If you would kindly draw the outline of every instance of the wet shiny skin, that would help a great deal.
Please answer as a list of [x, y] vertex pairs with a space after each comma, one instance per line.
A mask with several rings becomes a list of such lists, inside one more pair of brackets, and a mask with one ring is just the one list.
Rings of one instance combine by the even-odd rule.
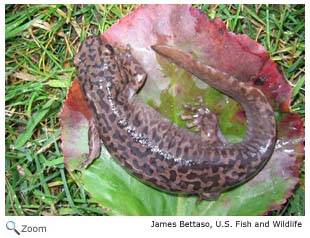
[[211, 86], [230, 96], [240, 103], [246, 112], [248, 126], [246, 136], [242, 142], [237, 144], [227, 144], [219, 135], [217, 127], [216, 117], [204, 106], [201, 100], [201, 108], [194, 108], [188, 105], [184, 107], [187, 112], [181, 118], [189, 121], [188, 126], [195, 127], [201, 132], [201, 136], [179, 127], [168, 120], [136, 97], [137, 91], [142, 87], [147, 76], [142, 67], [133, 57], [129, 49], [121, 49], [113, 48], [98, 37], [91, 37], [84, 42], [75, 58], [74, 62], [77, 68], [78, 79], [87, 102], [92, 112], [93, 118], [90, 122], [89, 137], [89, 154], [84, 166], [88, 166], [100, 153], [100, 140], [108, 150], [129, 172], [148, 184], [162, 190], [173, 193], [198, 194], [201, 199], [217, 199], [221, 193], [254, 177], [264, 166], [269, 159], [273, 151], [276, 138], [276, 127], [273, 109], [262, 92], [256, 88], [248, 86], [229, 75], [203, 64], [196, 60], [189, 54], [168, 46], [162, 45], [151, 46], [154, 51], [193, 74]]

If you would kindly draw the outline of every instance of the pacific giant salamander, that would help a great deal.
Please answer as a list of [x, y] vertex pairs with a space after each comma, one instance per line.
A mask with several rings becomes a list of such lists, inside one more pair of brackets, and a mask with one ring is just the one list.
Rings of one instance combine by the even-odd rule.
[[137, 92], [143, 85], [147, 76], [141, 65], [135, 60], [129, 49], [114, 48], [99, 37], [89, 37], [82, 45], [74, 60], [77, 70], [78, 80], [85, 98], [94, 118], [90, 121], [89, 132], [89, 153], [84, 166], [88, 166], [100, 153], [101, 141], [112, 155], [131, 173], [146, 183], [159, 189], [174, 193], [197, 194], [203, 199], [217, 199], [221, 193], [252, 178], [262, 169], [273, 153], [276, 137], [276, 125], [273, 109], [262, 92], [257, 88], [250, 86], [223, 72], [202, 63], [198, 61], [190, 54], [166, 45], [155, 45], [151, 47], [155, 52], [188, 71], [209, 85], [215, 88], [239, 102], [245, 111], [247, 119], [247, 130], [245, 138], [240, 143], [228, 144], [218, 137], [216, 132], [209, 134], [208, 124], [216, 125], [216, 118], [205, 106], [196, 109], [185, 105], [185, 109], [195, 115], [182, 116], [186, 120], [192, 120], [189, 126], [199, 128], [204, 136], [200, 136], [190, 131], [177, 126], [140, 100], [137, 96]]

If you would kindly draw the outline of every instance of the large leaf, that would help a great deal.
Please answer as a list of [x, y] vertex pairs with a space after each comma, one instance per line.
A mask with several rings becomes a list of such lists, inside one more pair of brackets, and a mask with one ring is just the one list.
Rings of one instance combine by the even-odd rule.
[[289, 108], [292, 90], [290, 86], [283, 80], [283, 76], [278, 72], [276, 64], [270, 60], [268, 54], [262, 46], [244, 35], [236, 35], [228, 31], [220, 19], [210, 20], [197, 9], [184, 5], [175, 5], [155, 6], [151, 5], [139, 8], [106, 31], [103, 37], [111, 44], [122, 46], [129, 44], [135, 57], [143, 66], [148, 74], [148, 81], [139, 96], [147, 103], [180, 126], [185, 126], [178, 116], [183, 112], [182, 105], [194, 101], [198, 95], [202, 95], [207, 105], [218, 117], [221, 129], [230, 142], [241, 141], [246, 131], [246, 126], [244, 114], [238, 103], [204, 84], [182, 69], [171, 64], [165, 59], [159, 57], [150, 49], [150, 45], [161, 43], [172, 45], [192, 53], [201, 61], [235, 76], [240, 80], [245, 81], [258, 87], [265, 92], [276, 111], [279, 135], [276, 148], [272, 157], [263, 170], [253, 179], [247, 183], [221, 195], [217, 201], [204, 201], [198, 205], [195, 204], [197, 197], [176, 196], [152, 188], [142, 183], [130, 175], [120, 166], [115, 161], [103, 147], [101, 156], [87, 169], [78, 169], [84, 154], [88, 152], [87, 140], [88, 122], [90, 114], [81, 94], [77, 81], [73, 82], [61, 114], [62, 124], [62, 147], [67, 168], [74, 175], [74, 170], [80, 170], [80, 174], [76, 177], [90, 194], [92, 198], [106, 209], [108, 214], [119, 215], [252, 215], [263, 214], [282, 205], [291, 194], [299, 180], [300, 162], [304, 152], [304, 126], [298, 115], [289, 113]]

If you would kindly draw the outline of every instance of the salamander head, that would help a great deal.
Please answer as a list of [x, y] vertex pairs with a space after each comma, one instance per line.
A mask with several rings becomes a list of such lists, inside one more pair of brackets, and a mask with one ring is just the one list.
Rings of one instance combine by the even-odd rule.
[[108, 57], [114, 55], [114, 51], [112, 46], [105, 42], [98, 36], [94, 36], [86, 39], [81, 46], [79, 52], [74, 58], [74, 65], [77, 67], [83, 67], [83, 65], [86, 65], [95, 63], [99, 61], [102, 56]]
[[114, 48], [99, 37], [91, 37], [84, 41], [78, 53], [74, 59], [74, 63], [77, 69], [78, 81], [85, 95], [91, 94], [91, 92], [95, 92], [108, 95], [109, 98], [119, 96], [118, 100], [124, 102], [131, 99], [142, 86], [146, 79], [146, 73], [142, 67], [132, 55], [129, 48]]
[[74, 59], [74, 63], [77, 69], [78, 81], [86, 93], [89, 90], [100, 89], [100, 90], [105, 88], [110, 84], [114, 83], [120, 79], [117, 64], [117, 57], [112, 46], [97, 36], [98, 37], [91, 37], [85, 40], [81, 46], [81, 47]]
[[90, 64], [93, 62], [97, 62], [103, 54], [105, 56], [110, 56], [114, 55], [114, 51], [112, 46], [105, 42], [98, 36], [94, 36], [86, 39], [82, 44], [79, 50], [79, 51], [74, 58], [74, 64], [76, 67], [80, 67], [84, 65], [81, 64]]

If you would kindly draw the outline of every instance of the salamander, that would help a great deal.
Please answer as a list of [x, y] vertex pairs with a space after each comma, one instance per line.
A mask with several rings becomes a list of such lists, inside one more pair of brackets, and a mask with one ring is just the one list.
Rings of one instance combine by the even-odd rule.
[[246, 135], [240, 143], [228, 143], [218, 132], [216, 117], [204, 104], [202, 98], [199, 99], [201, 106], [197, 108], [189, 105], [185, 105], [185, 113], [181, 118], [188, 121], [188, 127], [196, 127], [200, 135], [189, 130], [178, 126], [167, 119], [140, 99], [137, 94], [147, 79], [147, 75], [143, 68], [133, 56], [129, 48], [114, 47], [96, 35], [84, 41], [74, 59], [74, 63], [77, 69], [77, 77], [83, 94], [93, 116], [89, 123], [88, 141], [89, 145], [89, 152], [83, 166], [87, 167], [96, 158], [100, 155], [101, 141], [113, 156], [128, 172], [147, 184], [170, 193], [198, 195], [199, 199], [216, 200], [220, 194], [253, 178], [265, 165], [273, 153], [276, 139], [276, 125], [273, 109], [262, 91], [243, 82], [226, 73], [204, 64], [188, 53], [171, 46], [161, 44], [153, 45], [150, 49], [178, 66], [183, 68], [206, 83], [237, 101], [244, 109], [247, 120], [247, 128]]

